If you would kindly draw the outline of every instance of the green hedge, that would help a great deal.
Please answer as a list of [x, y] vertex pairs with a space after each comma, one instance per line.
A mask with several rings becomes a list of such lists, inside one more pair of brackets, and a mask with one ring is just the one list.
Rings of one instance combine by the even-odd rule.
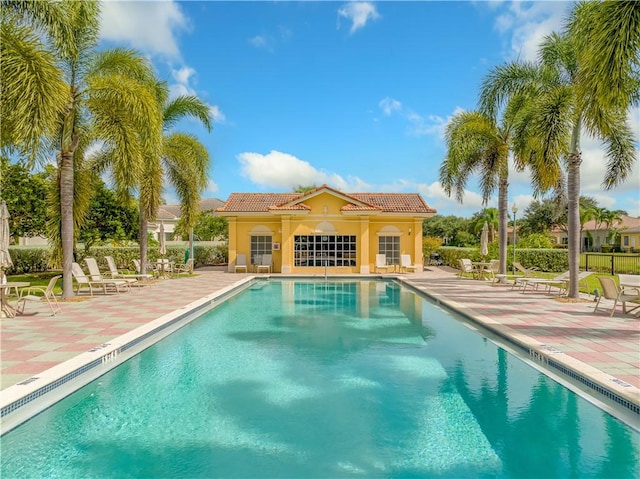
[[46, 271], [48, 270], [50, 258], [50, 253], [48, 248], [44, 247], [9, 247], [9, 252], [14, 266], [5, 270], [8, 275], [22, 274]]
[[[36, 247], [10, 247], [9, 249], [14, 266], [5, 272], [10, 275], [48, 271], [49, 267], [50, 253], [48, 248]], [[108, 269], [104, 256], [113, 256], [118, 268], [124, 270], [133, 270], [134, 266], [132, 260], [139, 257], [139, 247], [119, 247], [97, 246], [91, 247], [87, 253], [82, 248], [76, 251], [76, 261], [82, 264], [85, 257], [95, 257], [101, 268]], [[228, 247], [224, 245], [208, 246], [194, 245], [195, 267], [224, 264], [228, 261]], [[165, 257], [177, 263], [183, 263], [186, 249], [184, 246], [168, 246]], [[148, 253], [148, 260], [154, 262], [160, 257], [157, 248], [149, 248]]]
[[[520, 262], [525, 268], [537, 267], [540, 271], [555, 272], [568, 271], [568, 255], [567, 250], [551, 249], [516, 248], [516, 261]], [[476, 261], [498, 259], [497, 245], [494, 243], [489, 246], [489, 254], [484, 258], [480, 255], [479, 248], [455, 247], [440, 247], [437, 252], [440, 254], [444, 264], [459, 269], [458, 259], [467, 258]], [[507, 270], [511, 270], [513, 261], [513, 247], [509, 245], [507, 253]]]

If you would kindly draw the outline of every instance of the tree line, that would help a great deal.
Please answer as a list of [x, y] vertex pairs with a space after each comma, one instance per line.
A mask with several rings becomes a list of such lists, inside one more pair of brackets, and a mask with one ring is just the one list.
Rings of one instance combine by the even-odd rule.
[[478, 174], [484, 204], [497, 189], [498, 199], [499, 273], [506, 273], [509, 159], [517, 171], [530, 171], [532, 189], [537, 199], [551, 192], [557, 205], [565, 210], [570, 275], [569, 296], [576, 299], [579, 294], [578, 281], [581, 228], [580, 210], [580, 174], [581, 158], [580, 139], [583, 133], [602, 141], [607, 157], [607, 169], [601, 188], [608, 190], [626, 181], [637, 158], [629, 110], [640, 103], [640, 76], [638, 67], [640, 55], [640, 1], [580, 1], [574, 5], [561, 31], [546, 36], [539, 47], [538, 58], [535, 62], [515, 61], [494, 67], [486, 76], [480, 88], [477, 110], [457, 113], [446, 127], [447, 155], [440, 168], [440, 180], [447, 194], [462, 202], [466, 185], [471, 175]]
[[[89, 213], [100, 175], [109, 175], [118, 201], [122, 205], [136, 205], [138, 212], [138, 233], [141, 263], [146, 269], [148, 222], [156, 219], [165, 180], [174, 187], [181, 202], [181, 215], [188, 227], [194, 226], [199, 212], [200, 195], [206, 186], [210, 160], [207, 150], [194, 135], [173, 131], [174, 126], [181, 118], [195, 118], [210, 132], [212, 124], [209, 106], [194, 95], [186, 95], [170, 98], [167, 83], [157, 78], [149, 59], [140, 52], [124, 48], [98, 50], [100, 3], [94, 0], [76, 1], [69, 0], [36, 2], [0, 0], [0, 72], [2, 83], [0, 110], [0, 148], [3, 154], [30, 167], [47, 164], [51, 188], [45, 200], [49, 206], [45, 234], [52, 244], [53, 260], [63, 271], [63, 298], [74, 296], [71, 270], [78, 234], [91, 220]], [[129, 234], [123, 229], [118, 235]]]

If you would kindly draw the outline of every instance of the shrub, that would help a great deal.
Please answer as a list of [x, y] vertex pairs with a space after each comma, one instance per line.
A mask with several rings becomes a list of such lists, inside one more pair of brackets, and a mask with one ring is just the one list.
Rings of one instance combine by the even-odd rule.
[[546, 235], [539, 233], [533, 233], [523, 238], [517, 243], [517, 247], [522, 248], [552, 248], [552, 244], [550, 240]]
[[442, 241], [440, 238], [429, 236], [424, 236], [422, 242], [422, 246], [423, 258], [427, 261], [431, 253], [436, 252], [442, 245]]
[[[526, 268], [535, 267], [542, 271], [553, 272], [559, 272], [568, 270], [568, 254], [566, 250], [560, 249], [516, 248], [516, 261], [520, 262]], [[438, 249], [444, 264], [458, 269], [458, 260], [464, 258], [468, 258], [475, 261], [494, 259], [498, 259], [497, 244], [491, 243], [489, 249], [489, 255], [484, 258], [481, 257], [478, 248], [470, 248], [450, 247], [444, 246]], [[509, 246], [507, 253], [507, 270], [513, 269], [513, 246]]]
[[10, 247], [9, 252], [14, 266], [4, 271], [9, 275], [30, 273], [47, 271], [49, 269], [50, 255], [49, 249], [46, 247]]

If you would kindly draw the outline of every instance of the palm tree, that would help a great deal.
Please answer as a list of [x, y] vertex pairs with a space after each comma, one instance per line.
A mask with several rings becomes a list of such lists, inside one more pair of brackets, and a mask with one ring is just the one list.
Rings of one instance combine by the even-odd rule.
[[[75, 231], [82, 218], [74, 208], [79, 197], [75, 181], [86, 148], [93, 139], [108, 144], [127, 167], [120, 170], [122, 184], [135, 184], [140, 178], [145, 153], [156, 151], [160, 147], [161, 116], [151, 84], [154, 79], [151, 66], [145, 58], [133, 51], [120, 49], [97, 52], [99, 10], [97, 2], [89, 1], [80, 2], [64, 1], [59, 3], [52, 17], [43, 12], [42, 2], [4, 2], [2, 6], [11, 7], [16, 18], [26, 25], [22, 33], [27, 35], [44, 22], [43, 17], [58, 29], [50, 26], [49, 30], [61, 34], [49, 37], [46, 48], [56, 60], [55, 66], [62, 72], [66, 85], [66, 102], [53, 121], [40, 131], [45, 149], [55, 150], [58, 170], [57, 185], [60, 224], [53, 237], [54, 247], [58, 243], [61, 254], [63, 273], [63, 297], [73, 297], [71, 269], [75, 240]], [[27, 89], [34, 77], [24, 74], [13, 79], [12, 88], [16, 91]], [[31, 144], [25, 141], [23, 148]], [[9, 115], [10, 121], [16, 121]]]
[[[634, 0], [618, 0], [599, 2], [579, 2], [573, 10], [567, 28], [579, 46], [581, 68], [577, 78], [577, 92], [581, 104], [586, 112], [585, 117], [589, 119], [600, 116], [602, 111], [614, 107], [624, 110], [640, 101], [640, 79], [638, 75], [638, 58], [640, 58], [640, 3]], [[627, 170], [610, 163], [608, 173], [603, 183], [608, 187], [614, 186], [625, 179]], [[588, 119], [588, 127], [592, 126]]]
[[476, 172], [479, 176], [484, 205], [486, 205], [492, 193], [498, 188], [498, 206], [499, 268], [501, 275], [506, 273], [507, 232], [508, 174], [508, 161], [510, 138], [509, 122], [503, 121], [503, 127], [498, 126], [491, 118], [477, 111], [465, 111], [455, 115], [447, 125], [445, 137], [447, 148], [447, 155], [440, 167], [440, 181], [446, 194], [450, 196], [454, 190], [458, 202], [463, 202], [465, 187], [469, 177]]
[[170, 100], [165, 83], [159, 83], [157, 87], [157, 100], [162, 107], [163, 117], [163, 136], [161, 154], [148, 157], [142, 181], [139, 185], [140, 205], [140, 255], [143, 272], [146, 272], [148, 221], [156, 218], [165, 174], [180, 198], [182, 223], [186, 229], [190, 229], [195, 225], [199, 211], [200, 195], [207, 183], [207, 174], [210, 162], [207, 150], [193, 135], [171, 132], [171, 128], [181, 119], [189, 117], [199, 120], [209, 132], [213, 128], [209, 106], [194, 95], [182, 95]]
[[539, 63], [535, 64], [515, 62], [499, 68], [494, 72], [489, 94], [485, 96], [485, 110], [494, 111], [504, 102], [515, 95], [528, 97], [529, 114], [527, 119], [523, 145], [532, 167], [534, 187], [537, 193], [551, 188], [561, 180], [561, 164], [563, 160], [567, 172], [568, 246], [570, 278], [569, 287], [569, 296], [576, 299], [579, 295], [578, 282], [580, 243], [580, 167], [581, 161], [580, 138], [583, 133], [594, 135], [606, 144], [610, 165], [615, 165], [617, 179], [625, 178], [629, 173], [635, 155], [632, 132], [626, 123], [627, 115], [619, 108], [599, 109], [600, 116], [588, 117], [594, 110], [584, 109], [578, 96], [577, 79], [581, 69], [578, 45], [571, 36], [561, 36], [555, 33], [545, 38], [541, 47]]
[[[63, 115], [70, 98], [70, 91], [65, 83], [54, 52], [44, 43], [43, 38], [48, 37], [55, 41], [60, 41], [63, 35], [59, 32], [53, 19], [58, 19], [62, 13], [61, 4], [52, 2], [39, 2], [27, 3], [21, 7], [17, 2], [8, 2], [3, 0], [0, 6], [0, 72], [3, 87], [0, 91], [0, 117], [2, 121], [0, 132], [0, 147], [5, 154], [13, 151], [33, 161], [41, 150], [43, 138], [52, 138], [57, 128], [59, 116]], [[29, 22], [25, 17], [30, 9], [34, 10]]]

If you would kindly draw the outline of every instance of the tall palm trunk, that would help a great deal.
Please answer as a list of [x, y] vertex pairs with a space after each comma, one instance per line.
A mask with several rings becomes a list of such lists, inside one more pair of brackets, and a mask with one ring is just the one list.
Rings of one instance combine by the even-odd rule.
[[60, 207], [60, 232], [62, 255], [63, 281], [63, 298], [69, 298], [74, 296], [72, 272], [72, 263], [74, 260], [74, 242], [75, 244], [74, 227], [75, 224], [73, 207], [74, 203], [74, 157], [78, 142], [78, 136], [74, 135], [70, 146], [62, 151], [60, 157], [61, 159], [59, 167]]
[[141, 274], [147, 274], [147, 262], [148, 240], [148, 221], [145, 213], [143, 208], [140, 208], [140, 236], [139, 240], [140, 252], [140, 264]]
[[498, 229], [499, 251], [499, 274], [506, 274], [507, 264], [507, 241], [508, 201], [508, 178], [504, 175], [499, 178], [498, 195], [498, 210], [499, 220]]
[[580, 172], [581, 156], [579, 139], [581, 126], [581, 122], [579, 119], [573, 128], [567, 168], [568, 222], [567, 220], [568, 232], [568, 250], [569, 272], [569, 282], [568, 297], [577, 299], [579, 296], [579, 280], [578, 282], [581, 239], [580, 208], [579, 204], [580, 188]]

